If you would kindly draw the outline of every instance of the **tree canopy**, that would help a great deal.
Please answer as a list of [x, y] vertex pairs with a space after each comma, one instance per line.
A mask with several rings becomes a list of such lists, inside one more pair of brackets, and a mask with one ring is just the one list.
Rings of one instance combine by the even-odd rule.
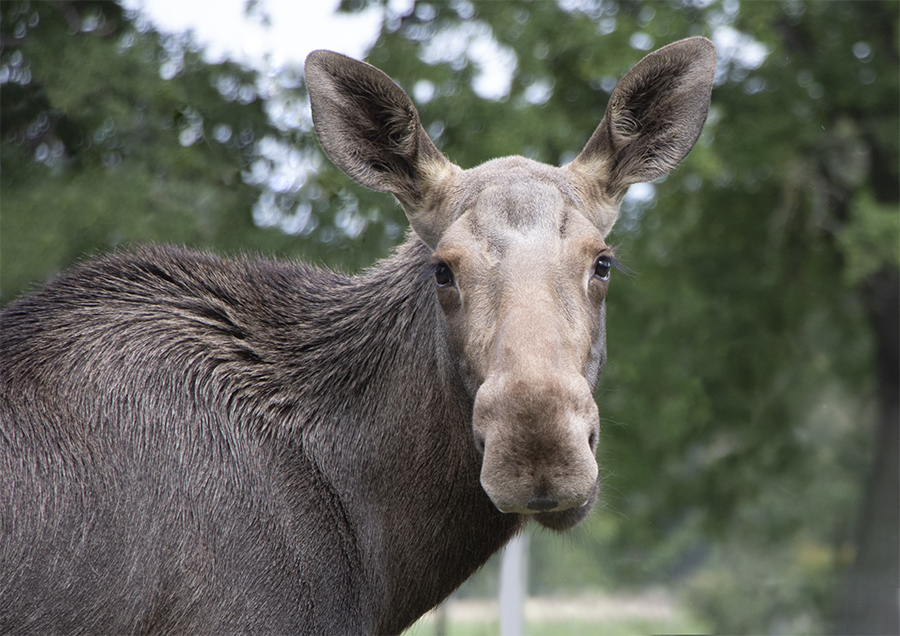
[[[346, 12], [379, 5], [385, 15], [381, 35], [367, 58], [411, 94], [434, 141], [463, 169], [501, 155], [520, 154], [558, 165], [573, 159], [600, 121], [615, 81], [648, 51], [683, 37], [705, 35], [716, 43], [720, 58], [710, 118], [698, 144], [678, 170], [662, 181], [632, 189], [611, 239], [633, 275], [614, 279], [608, 302], [609, 363], [596, 397], [604, 420], [599, 456], [604, 474], [603, 507], [563, 546], [544, 534], [533, 537], [532, 591], [676, 582], [721, 632], [897, 632], [898, 270], [900, 264], [900, 153], [897, 1], [782, 2], [585, 0], [477, 2], [414, 2], [408, 14], [394, 14], [388, 1], [344, 0]], [[5, 302], [84, 255], [134, 242], [170, 241], [223, 251], [256, 250], [310, 259], [352, 271], [371, 263], [401, 239], [407, 223], [394, 202], [353, 185], [322, 157], [313, 135], [299, 68], [266, 75], [233, 63], [209, 64], [188, 36], [160, 35], [140, 16], [109, 2], [1, 3], [0, 139], [0, 294]]]

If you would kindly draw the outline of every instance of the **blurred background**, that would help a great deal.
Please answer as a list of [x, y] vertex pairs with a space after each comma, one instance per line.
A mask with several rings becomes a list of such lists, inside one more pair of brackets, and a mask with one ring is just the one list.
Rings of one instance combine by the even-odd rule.
[[[700, 141], [679, 169], [664, 180], [632, 188], [610, 240], [633, 275], [615, 277], [608, 298], [609, 363], [596, 395], [603, 423], [599, 456], [605, 483], [597, 512], [575, 531], [562, 536], [530, 530], [525, 633], [709, 632], [898, 634], [898, 332], [900, 245], [898, 2], [685, 0], [425, 1], [343, 0], [341, 11], [374, 19], [371, 42], [359, 43], [359, 54], [389, 74], [412, 96], [434, 141], [463, 168], [512, 153], [559, 165], [573, 159], [600, 121], [615, 82], [646, 53], [678, 39], [703, 34], [717, 43], [719, 63], [710, 117]], [[4, 305], [82, 257], [140, 242], [175, 242], [224, 253], [261, 252], [308, 260], [352, 273], [372, 263], [402, 240], [407, 221], [392, 199], [356, 187], [324, 158], [314, 138], [300, 59], [264, 57], [262, 64], [211, 54], [195, 34], [160, 30], [142, 8], [110, 2], [4, 2], [0, 6], [0, 299]], [[416, 625], [412, 633], [497, 633], [497, 618], [477, 603], [495, 597], [500, 565], [493, 561], [454, 597], [456, 610]], [[265, 0], [249, 0], [241, 10], [263, 34], [276, 27]]]

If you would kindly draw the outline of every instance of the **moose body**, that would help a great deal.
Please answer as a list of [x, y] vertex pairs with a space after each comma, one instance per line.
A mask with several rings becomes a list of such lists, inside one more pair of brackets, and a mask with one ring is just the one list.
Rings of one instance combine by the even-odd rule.
[[0, 631], [16, 633], [398, 633], [449, 594], [531, 518], [554, 530], [568, 529], [588, 515], [600, 489], [595, 454], [600, 424], [592, 393], [606, 358], [604, 311], [612, 252], [604, 242], [628, 185], [665, 175], [695, 143], [708, 109], [715, 55], [710, 42], [695, 37], [652, 53], [621, 81], [596, 132], [574, 163], [559, 169], [514, 156], [464, 171], [449, 163], [427, 137], [409, 98], [379, 70], [333, 53], [314, 52], [306, 65], [315, 126], [328, 157], [359, 183], [397, 197], [413, 229], [394, 255], [354, 278], [298, 264], [262, 259], [224, 259], [178, 247], [146, 247], [85, 262], [6, 308], [0, 322]]

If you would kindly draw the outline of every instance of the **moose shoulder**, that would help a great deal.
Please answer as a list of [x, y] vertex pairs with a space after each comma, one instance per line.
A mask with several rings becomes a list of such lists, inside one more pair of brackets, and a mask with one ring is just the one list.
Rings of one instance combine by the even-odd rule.
[[144, 248], [87, 261], [5, 309], [0, 322], [0, 631], [20, 633], [398, 633], [455, 589], [531, 518], [550, 529], [566, 530], [587, 516], [598, 495], [598, 413], [592, 394], [606, 358], [604, 304], [613, 256], [605, 241], [629, 184], [657, 178], [675, 167], [696, 142], [708, 110], [716, 59], [711, 42], [694, 37], [649, 54], [615, 87], [604, 118], [580, 155], [561, 169], [512, 156], [465, 171], [449, 162], [428, 138], [407, 95], [375, 67], [321, 50], [308, 57], [306, 75], [316, 129], [327, 156], [361, 185], [396, 196], [413, 229], [395, 254], [356, 278], [265, 259], [226, 260], [177, 247]]

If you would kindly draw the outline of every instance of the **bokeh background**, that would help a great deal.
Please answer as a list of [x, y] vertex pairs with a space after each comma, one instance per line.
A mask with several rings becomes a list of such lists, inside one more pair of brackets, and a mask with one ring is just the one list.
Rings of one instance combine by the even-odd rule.
[[[561, 599], [654, 594], [679, 608], [679, 622], [617, 625], [633, 631], [700, 630], [722, 633], [898, 633], [898, 269], [900, 262], [898, 1], [586, 0], [405, 2], [344, 0], [342, 11], [380, 14], [381, 30], [366, 59], [389, 74], [412, 96], [433, 139], [455, 163], [469, 168], [496, 156], [520, 154], [557, 165], [573, 159], [600, 121], [614, 83], [647, 52], [683, 37], [703, 35], [715, 40], [720, 56], [710, 117], [700, 141], [679, 169], [662, 181], [632, 188], [611, 239], [632, 276], [616, 275], [608, 299], [609, 364], [596, 395], [602, 418], [601, 465], [605, 483], [598, 512], [565, 537], [533, 530], [529, 553], [528, 595]], [[112, 2], [3, 2], [0, 8], [0, 298], [4, 305], [82, 257], [143, 242], [175, 242], [223, 253], [260, 252], [307, 260], [351, 272], [371, 264], [402, 240], [407, 223], [394, 201], [354, 185], [325, 160], [314, 137], [300, 64], [283, 64], [263, 72], [234, 61], [211, 61], [190, 34], [159, 34], [145, 15]], [[460, 591], [462, 599], [496, 594], [496, 562]], [[530, 633], [599, 633], [602, 626], [573, 622], [529, 626]], [[265, 0], [249, 0], [247, 15], [265, 21]], [[417, 634], [443, 628], [441, 623], [417, 626]]]

